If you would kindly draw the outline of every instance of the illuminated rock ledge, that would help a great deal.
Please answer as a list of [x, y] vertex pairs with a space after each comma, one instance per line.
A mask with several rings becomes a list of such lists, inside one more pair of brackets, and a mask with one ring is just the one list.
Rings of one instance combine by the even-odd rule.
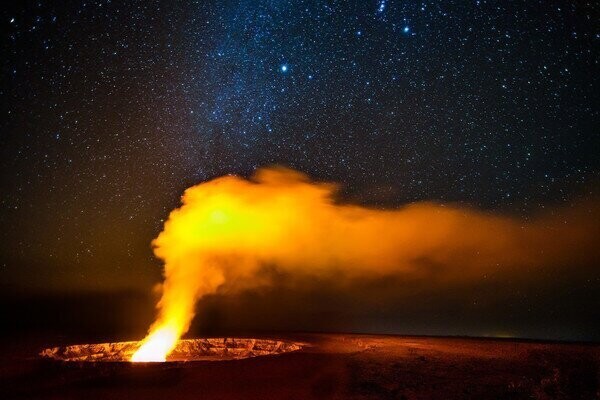
[[[188, 339], [180, 340], [174, 350], [167, 358], [167, 362], [184, 361], [216, 361], [240, 359], [261, 356], [281, 354], [298, 350], [303, 347], [303, 343], [278, 340], [243, 338], [208, 338], [204, 339]], [[125, 342], [75, 345], [49, 348], [42, 351], [39, 356], [56, 360], [74, 362], [127, 362], [139, 346], [139, 342], [135, 341]]]

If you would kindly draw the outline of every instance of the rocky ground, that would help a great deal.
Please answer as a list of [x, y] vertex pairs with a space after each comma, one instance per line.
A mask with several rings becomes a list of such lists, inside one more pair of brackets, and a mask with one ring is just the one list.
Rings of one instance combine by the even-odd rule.
[[73, 399], [279, 399], [582, 399], [600, 399], [600, 346], [592, 344], [572, 344], [506, 340], [330, 334], [273, 335], [272, 338], [307, 344], [302, 349], [286, 353], [233, 360], [158, 363], [145, 365], [122, 362], [67, 362], [39, 357], [40, 344], [4, 344], [4, 355], [0, 363], [0, 398]]

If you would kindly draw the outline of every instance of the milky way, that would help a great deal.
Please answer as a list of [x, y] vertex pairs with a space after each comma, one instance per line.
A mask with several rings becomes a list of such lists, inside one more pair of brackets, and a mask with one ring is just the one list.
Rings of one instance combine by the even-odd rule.
[[0, 145], [2, 225], [19, 228], [2, 232], [1, 269], [6, 278], [20, 282], [26, 277], [76, 285], [114, 285], [125, 278], [146, 283], [156, 279], [148, 245], [185, 187], [222, 174], [250, 175], [257, 167], [279, 163], [344, 185], [344, 194], [352, 201], [383, 206], [424, 199], [457, 202], [524, 215], [547, 204], [564, 203], [586, 191], [598, 177], [598, 9], [593, 3], [532, 1], [511, 2], [461, 1], [452, 2], [374, 1], [241, 1], [185, 1], [174, 5], [153, 1], [111, 2], [18, 2], [2, 11], [3, 118]]

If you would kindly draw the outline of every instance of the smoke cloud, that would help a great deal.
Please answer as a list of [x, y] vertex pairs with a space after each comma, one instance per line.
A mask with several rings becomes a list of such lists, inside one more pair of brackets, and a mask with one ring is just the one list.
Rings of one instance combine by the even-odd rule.
[[275, 284], [268, 271], [277, 271], [293, 280], [306, 278], [332, 280], [342, 285], [345, 280], [393, 278], [426, 280], [437, 286], [469, 282], [490, 274], [497, 276], [534, 276], [539, 269], [580, 265], [597, 265], [598, 257], [596, 242], [599, 236], [597, 201], [559, 210], [553, 210], [526, 221], [463, 207], [426, 202], [417, 202], [394, 210], [383, 210], [336, 202], [336, 184], [315, 182], [299, 172], [282, 168], [260, 169], [250, 181], [234, 176], [226, 176], [188, 188], [182, 198], [182, 206], [171, 213], [161, 233], [153, 242], [155, 255], [164, 261], [164, 280], [157, 318], [138, 353], [138, 360], [152, 360], [157, 351], [164, 356], [179, 337], [187, 331], [194, 316], [195, 303], [201, 298], [214, 293], [230, 294]]

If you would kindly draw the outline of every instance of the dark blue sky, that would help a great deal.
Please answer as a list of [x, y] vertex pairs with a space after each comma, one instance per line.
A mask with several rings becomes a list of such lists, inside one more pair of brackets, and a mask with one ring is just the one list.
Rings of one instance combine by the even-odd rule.
[[1, 232], [0, 268], [7, 282], [28, 286], [112, 287], [150, 284], [160, 274], [148, 245], [186, 187], [212, 177], [234, 173], [248, 176], [258, 167], [276, 163], [299, 169], [318, 179], [341, 182], [347, 198], [364, 203], [390, 206], [417, 200], [440, 200], [527, 215], [551, 204], [567, 203], [591, 190], [598, 178], [599, 45], [598, 8], [594, 2], [504, 1], [199, 1], [182, 2], [138, 1], [12, 2], [2, 10], [2, 128], [0, 133], [1, 225], [12, 228]]

